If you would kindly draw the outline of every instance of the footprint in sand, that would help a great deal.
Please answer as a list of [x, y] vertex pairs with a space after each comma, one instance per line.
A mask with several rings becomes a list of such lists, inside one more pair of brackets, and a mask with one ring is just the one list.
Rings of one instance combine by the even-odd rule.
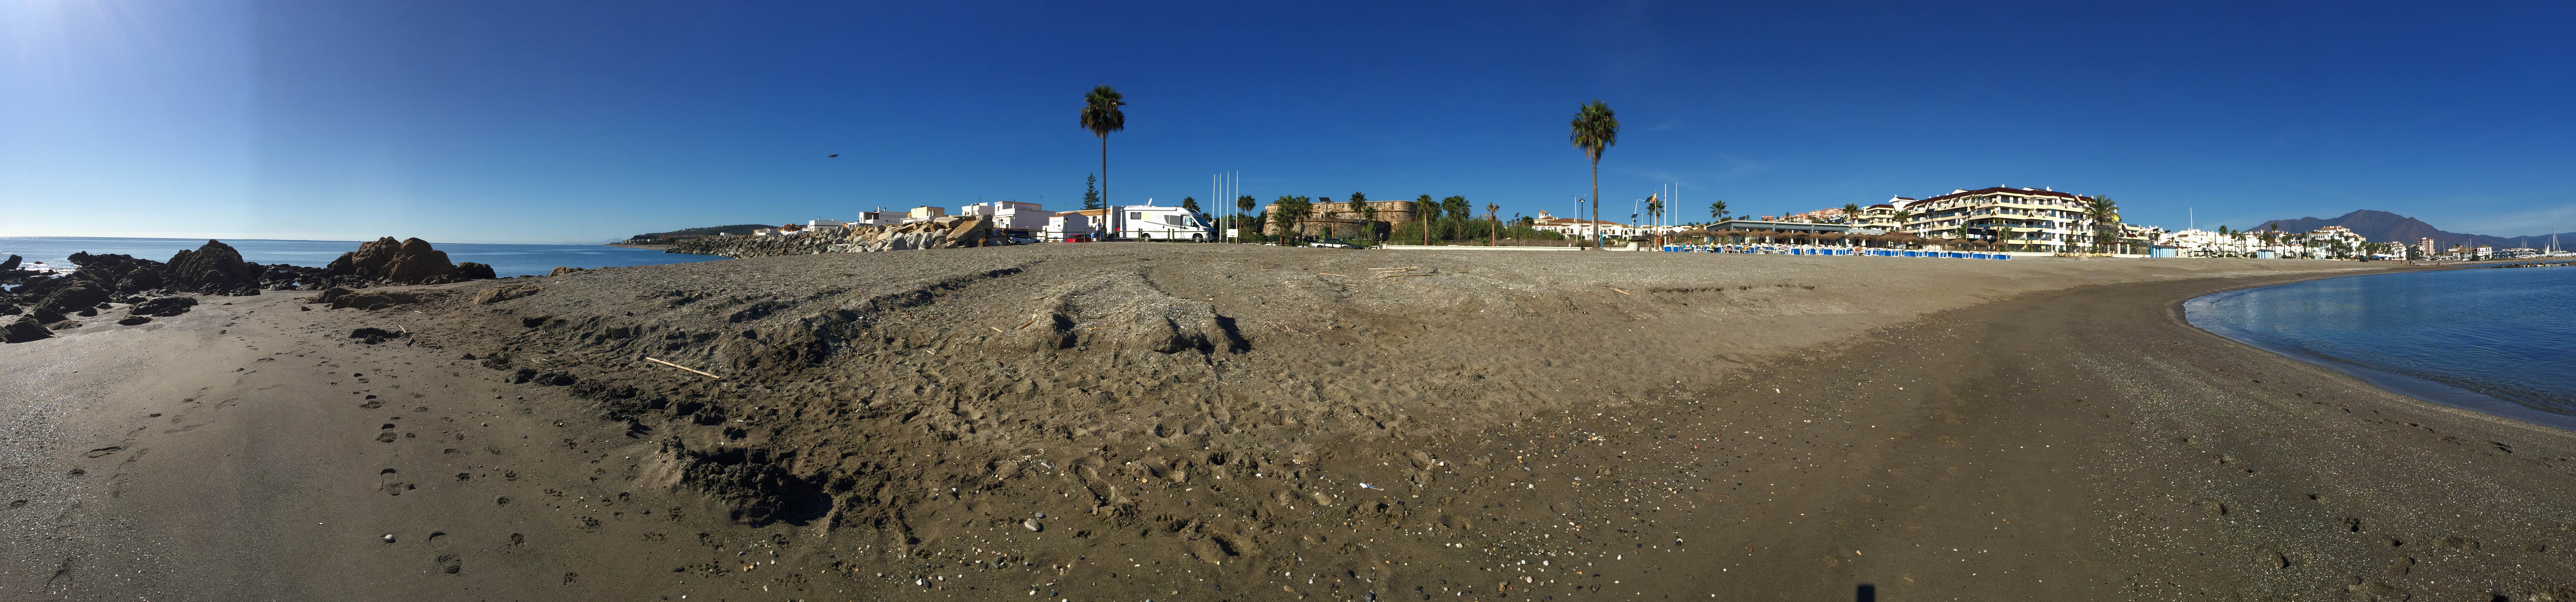
[[440, 572], [447, 574], [459, 574], [461, 571], [461, 560], [457, 555], [451, 554], [442, 554], [435, 558], [434, 562]]
[[123, 449], [119, 446], [111, 446], [91, 450], [84, 455], [89, 458], [98, 458], [113, 454]]

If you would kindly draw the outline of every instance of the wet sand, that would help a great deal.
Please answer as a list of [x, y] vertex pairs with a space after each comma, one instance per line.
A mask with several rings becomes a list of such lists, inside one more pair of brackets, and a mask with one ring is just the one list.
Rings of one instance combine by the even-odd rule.
[[[445, 286], [446, 299], [383, 310], [298, 310], [297, 295], [212, 299], [193, 313], [136, 327], [89, 325], [48, 341], [0, 346], [0, 455], [3, 596], [72, 599], [1035, 599], [1743, 599], [1845, 599], [1866, 585], [1881, 599], [2535, 599], [2571, 596], [2570, 435], [2419, 402], [2190, 328], [2178, 302], [2201, 293], [2384, 266], [2299, 261], [2055, 260], [1996, 262], [1599, 253], [1504, 257], [1467, 251], [1365, 252], [1133, 244], [768, 258]], [[473, 292], [512, 284], [542, 289], [527, 297], [475, 305]], [[346, 339], [359, 326], [415, 333], [373, 346]], [[645, 355], [727, 375], [719, 382], [642, 361]]]

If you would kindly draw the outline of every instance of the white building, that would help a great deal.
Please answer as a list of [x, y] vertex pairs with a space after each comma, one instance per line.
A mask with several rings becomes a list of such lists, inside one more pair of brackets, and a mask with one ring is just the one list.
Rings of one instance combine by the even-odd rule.
[[904, 213], [891, 211], [864, 211], [859, 214], [859, 218], [851, 223], [857, 225], [885, 226], [903, 223], [906, 217]]
[[1012, 230], [1039, 231], [1047, 229], [1056, 214], [1043, 210], [1039, 204], [1013, 201], [974, 204], [961, 208], [960, 215], [987, 217], [993, 220], [995, 229]]
[[1686, 226], [1651, 226], [1553, 216], [1543, 209], [1533, 221], [1531, 227], [1541, 231], [1556, 232], [1569, 238], [1590, 239], [1596, 232], [1601, 236], [1611, 238], [1623, 238], [1672, 233], [1692, 229]]
[[947, 215], [945, 208], [933, 206], [919, 206], [908, 211], [901, 223], [911, 223], [928, 221]]
[[1070, 240], [1089, 240], [1092, 236], [1091, 224], [1108, 210], [1102, 209], [1057, 213], [1049, 218], [1040, 235], [1041, 240], [1053, 242], [1064, 242]]

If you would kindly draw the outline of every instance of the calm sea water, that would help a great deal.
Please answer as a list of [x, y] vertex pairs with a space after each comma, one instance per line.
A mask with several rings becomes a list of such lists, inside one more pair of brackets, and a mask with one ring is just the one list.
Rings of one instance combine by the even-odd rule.
[[[478, 262], [493, 266], [498, 276], [542, 275], [559, 266], [587, 268], [636, 266], [721, 260], [718, 256], [664, 253], [656, 251], [593, 245], [536, 245], [441, 243], [431, 241], [435, 249], [446, 252], [452, 262]], [[167, 261], [179, 250], [193, 250], [207, 241], [199, 239], [60, 237], [0, 237], [0, 260], [8, 254], [20, 255], [27, 261], [42, 261], [54, 266], [71, 267], [67, 259], [72, 253], [121, 254], [157, 261]], [[239, 251], [247, 262], [322, 267], [344, 253], [357, 250], [360, 241], [222, 240]]]
[[2576, 266], [2519, 269], [2472, 269], [2342, 277], [2220, 293], [2185, 302], [2186, 318], [2196, 326], [2248, 344], [2350, 373], [2381, 387], [2428, 401], [2576, 430]]

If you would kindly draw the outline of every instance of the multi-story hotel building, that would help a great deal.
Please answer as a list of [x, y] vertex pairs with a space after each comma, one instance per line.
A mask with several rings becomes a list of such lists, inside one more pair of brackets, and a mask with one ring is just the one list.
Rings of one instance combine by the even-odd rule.
[[1897, 230], [1929, 238], [1953, 238], [1964, 234], [1969, 238], [2001, 242], [2007, 252], [2076, 252], [2090, 250], [2092, 227], [2084, 215], [2084, 198], [2073, 194], [2041, 189], [1995, 187], [1976, 190], [1962, 190], [1898, 205], [1893, 209], [1910, 213]]

